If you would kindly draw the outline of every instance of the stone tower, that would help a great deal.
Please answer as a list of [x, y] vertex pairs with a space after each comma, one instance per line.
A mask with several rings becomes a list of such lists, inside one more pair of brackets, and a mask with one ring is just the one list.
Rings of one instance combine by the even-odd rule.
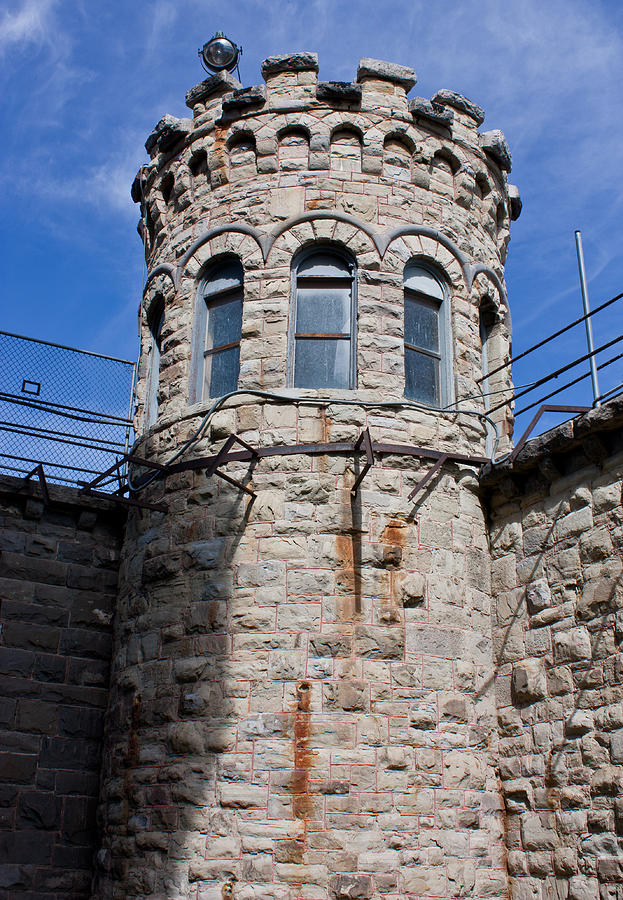
[[151, 157], [135, 181], [149, 270], [142, 307], [137, 456], [151, 463], [132, 472], [142, 500], [153, 506], [130, 515], [121, 570], [101, 810], [104, 837], [96, 893], [97, 898], [302, 898], [500, 898], [508, 896], [494, 721], [490, 556], [475, 476], [483, 459], [507, 443], [512, 421], [488, 416], [487, 392], [509, 389], [506, 373], [478, 380], [508, 358], [510, 329], [502, 275], [511, 221], [520, 211], [519, 195], [506, 181], [511, 159], [501, 132], [479, 132], [483, 110], [459, 94], [443, 89], [430, 100], [406, 98], [416, 79], [413, 69], [363, 58], [354, 83], [318, 82], [316, 54], [298, 53], [263, 61], [264, 85], [244, 89], [231, 75], [215, 75], [188, 91], [192, 119], [163, 118], [145, 144]]

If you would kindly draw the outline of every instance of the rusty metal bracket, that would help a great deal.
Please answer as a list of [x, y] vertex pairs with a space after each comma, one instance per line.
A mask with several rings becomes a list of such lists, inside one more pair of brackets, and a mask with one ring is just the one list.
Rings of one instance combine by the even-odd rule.
[[23, 484], [25, 485], [33, 476], [37, 475], [41, 486], [41, 491], [44, 504], [48, 506], [50, 499], [47, 482], [44, 471], [43, 464], [40, 463], [33, 468], [30, 472], [23, 477]]
[[578, 414], [590, 411], [591, 407], [543, 404], [537, 411], [533, 418], [519, 440], [509, 457], [509, 463], [513, 462], [523, 447], [531, 433], [543, 414], [547, 412], [552, 412], [573, 413]]
[[231, 434], [227, 439], [223, 446], [206, 468], [206, 476], [215, 475], [236, 487], [255, 499], [256, 495], [255, 492], [238, 481], [220, 470], [220, 466], [225, 464], [229, 461], [228, 455], [235, 442], [239, 444], [251, 454], [252, 460], [256, 460], [260, 458], [258, 450], [250, 445], [236, 434]]
[[366, 457], [366, 461], [356, 480], [351, 488], [351, 495], [356, 496], [359, 486], [370, 469], [373, 465], [375, 460], [369, 428], [365, 428], [360, 434], [354, 446], [354, 452], [357, 453], [365, 452]]
[[413, 500], [419, 492], [423, 490], [427, 483], [438, 473], [450, 456], [450, 454], [441, 454], [433, 465], [419, 482], [417, 483], [408, 496], [408, 500]]

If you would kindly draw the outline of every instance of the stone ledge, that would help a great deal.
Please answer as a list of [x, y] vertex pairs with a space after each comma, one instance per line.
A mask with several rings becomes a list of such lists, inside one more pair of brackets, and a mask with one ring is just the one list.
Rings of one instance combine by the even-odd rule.
[[236, 90], [230, 95], [223, 98], [222, 105], [223, 112], [235, 112], [256, 106], [263, 105], [266, 101], [266, 89], [264, 85], [258, 85]]
[[516, 185], [508, 185], [508, 190], [511, 220], [517, 220], [521, 214], [522, 208], [522, 203], [519, 191]]
[[502, 131], [498, 130], [491, 130], [480, 135], [480, 143], [481, 147], [499, 166], [503, 170], [510, 172], [512, 167], [512, 158], [508, 144]]
[[424, 119], [434, 124], [447, 128], [452, 126], [454, 119], [454, 114], [452, 109], [447, 109], [441, 104], [432, 102], [421, 97], [416, 97], [409, 101], [408, 106], [409, 110], [415, 119]]
[[461, 94], [445, 89], [439, 89], [431, 99], [432, 103], [453, 107], [455, 109], [468, 114], [473, 118], [478, 126], [482, 124], [485, 118], [484, 110], [479, 106]]
[[[481, 487], [494, 488], [510, 476], [538, 469], [543, 473], [543, 466], [539, 465], [554, 453], [568, 457], [572, 450], [584, 450], [591, 439], [597, 439], [597, 435], [620, 431], [623, 427], [623, 395], [605, 402], [601, 407], [593, 409], [550, 430], [527, 441], [515, 459], [511, 462], [508, 458], [484, 466], [480, 476]], [[594, 453], [589, 449], [590, 456], [585, 457], [590, 462], [594, 462]], [[604, 457], [608, 454], [606, 448]]]
[[186, 137], [193, 128], [191, 119], [180, 119], [166, 113], [160, 120], [150, 134], [145, 142], [145, 148], [150, 155], [156, 149], [162, 152], [167, 152], [172, 149], [178, 142]]
[[302, 51], [292, 54], [285, 54], [268, 57], [261, 64], [261, 72], [262, 76], [265, 80], [271, 76], [285, 72], [318, 71], [318, 53]]
[[228, 72], [221, 72], [214, 75], [196, 85], [187, 92], [185, 100], [186, 104], [189, 108], [193, 109], [196, 104], [203, 102], [210, 97], [242, 89], [242, 84]]
[[[124, 521], [127, 514], [127, 509], [114, 501], [99, 497], [94, 497], [82, 492], [80, 489], [48, 482], [48, 489], [51, 505], [76, 508], [86, 512], [113, 514], [119, 515], [120, 522]], [[22, 478], [0, 474], [0, 495], [16, 499], [21, 498], [42, 504], [41, 495], [41, 490], [38, 480], [32, 479], [25, 483]]]
[[409, 67], [370, 58], [362, 58], [359, 62], [357, 73], [357, 82], [361, 82], [367, 79], [375, 79], [388, 81], [401, 86], [408, 92], [417, 82], [417, 76], [415, 70]]
[[361, 99], [362, 92], [361, 85], [351, 82], [319, 82], [317, 86], [316, 94], [317, 100], [327, 100], [331, 102], [341, 101], [359, 103]]

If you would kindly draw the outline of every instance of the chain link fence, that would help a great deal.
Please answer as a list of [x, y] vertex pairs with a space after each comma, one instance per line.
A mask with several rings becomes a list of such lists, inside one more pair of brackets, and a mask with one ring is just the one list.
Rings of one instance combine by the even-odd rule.
[[[0, 473], [23, 477], [41, 464], [48, 481], [75, 485], [92, 479], [107, 469], [128, 450], [132, 439], [132, 404], [135, 363], [4, 332], [0, 332]], [[109, 491], [119, 485], [111, 484]]]

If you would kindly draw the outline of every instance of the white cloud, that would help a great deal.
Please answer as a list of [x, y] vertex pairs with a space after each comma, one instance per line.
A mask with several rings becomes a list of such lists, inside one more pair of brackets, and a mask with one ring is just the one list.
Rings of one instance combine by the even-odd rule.
[[0, 53], [4, 53], [10, 48], [16, 45], [28, 45], [32, 44], [41, 45], [51, 41], [54, 8], [56, 7], [58, 0], [26, 0], [21, 6], [12, 11], [5, 11], [0, 19]]

